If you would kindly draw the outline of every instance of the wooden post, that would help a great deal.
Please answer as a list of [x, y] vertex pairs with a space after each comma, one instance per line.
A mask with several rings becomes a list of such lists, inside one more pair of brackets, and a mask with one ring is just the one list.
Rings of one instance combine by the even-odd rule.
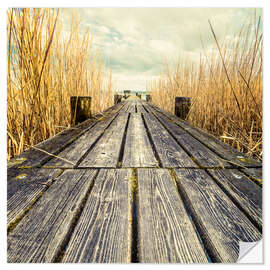
[[71, 126], [77, 125], [77, 124], [82, 122], [86, 120], [91, 117], [91, 97], [85, 96], [73, 96], [70, 98], [71, 110]]
[[121, 102], [122, 96], [118, 94], [115, 94], [114, 97], [114, 105], [116, 105], [116, 104]]
[[137, 95], [140, 100], [141, 98], [141, 94], [139, 94]]
[[189, 97], [175, 97], [175, 115], [180, 118], [184, 120], [185, 120], [189, 112], [191, 103], [191, 98]]
[[151, 102], [151, 95], [147, 94], [146, 96], [146, 100], [147, 102]]

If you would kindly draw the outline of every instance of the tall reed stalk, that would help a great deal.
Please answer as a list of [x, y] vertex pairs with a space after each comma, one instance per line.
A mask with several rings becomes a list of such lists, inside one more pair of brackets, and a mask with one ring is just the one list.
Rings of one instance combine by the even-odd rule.
[[52, 136], [64, 128], [69, 126], [70, 118], [70, 96], [77, 95], [87, 95], [92, 97], [92, 113], [99, 112], [112, 105], [112, 77], [103, 66], [101, 60], [101, 52], [92, 50], [92, 36], [89, 31], [81, 34], [79, 19], [74, 11], [69, 33], [64, 31], [63, 12], [68, 12], [63, 10], [40, 8], [24, 8], [22, 9], [8, 9], [7, 42], [7, 132], [7, 155], [8, 159], [19, 154], [28, 147]]
[[166, 64], [164, 73], [160, 78], [149, 83], [148, 88], [152, 93], [153, 102], [164, 109], [173, 113], [174, 109], [174, 100], [176, 96], [186, 96], [192, 98], [192, 104], [188, 119], [193, 124], [213, 134], [241, 151], [245, 152], [254, 158], [262, 160], [262, 34], [260, 28], [261, 19], [255, 16], [249, 23], [243, 26], [238, 34], [231, 40], [225, 40], [221, 44], [215, 33], [213, 24], [209, 21], [209, 27], [216, 45], [211, 52], [206, 52], [202, 41], [204, 52], [200, 56], [200, 60], [198, 65], [193, 64], [188, 58], [180, 58], [175, 68], [173, 68]]

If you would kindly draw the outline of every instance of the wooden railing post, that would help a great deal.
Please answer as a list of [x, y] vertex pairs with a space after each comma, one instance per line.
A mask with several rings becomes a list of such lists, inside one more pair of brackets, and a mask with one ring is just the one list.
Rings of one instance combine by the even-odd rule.
[[175, 97], [175, 115], [180, 118], [185, 120], [189, 112], [191, 103], [191, 98], [189, 97]]
[[91, 97], [87, 96], [73, 96], [70, 98], [71, 112], [71, 126], [77, 125], [77, 124], [82, 122], [86, 120], [91, 117]]
[[147, 102], [151, 102], [151, 95], [147, 94], [146, 96], [146, 100]]
[[122, 96], [123, 95], [115, 94], [114, 97], [114, 105], [115, 105], [121, 102]]

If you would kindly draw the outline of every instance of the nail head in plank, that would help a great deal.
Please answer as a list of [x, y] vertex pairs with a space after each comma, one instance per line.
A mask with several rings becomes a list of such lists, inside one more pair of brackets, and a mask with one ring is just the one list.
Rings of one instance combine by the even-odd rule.
[[261, 239], [261, 234], [257, 229], [241, 211], [235, 205], [219, 187], [209, 175], [205, 171], [198, 169], [175, 169], [179, 190], [187, 204], [188, 208], [191, 212], [194, 221], [201, 236], [204, 240], [208, 251], [214, 261], [228, 263], [236, 262], [239, 254], [239, 241], [248, 242], [257, 241]]
[[145, 263], [167, 263], [171, 262], [186, 263], [206, 263], [207, 259], [202, 246], [198, 238], [194, 228], [190, 220], [171, 177], [168, 170], [164, 169], [138, 169], [138, 198], [139, 202], [138, 206], [139, 236], [139, 261]]
[[98, 171], [94, 170], [66, 170], [50, 187], [15, 228], [8, 236], [8, 262], [14, 263], [19, 262], [27, 263], [28, 262], [53, 262], [61, 250], [63, 244], [70, 231], [71, 226], [74, 219], [78, 213], [80, 206], [88, 192], [92, 184], [93, 179]]
[[127, 133], [125, 148], [124, 149], [123, 162], [122, 167], [158, 167], [158, 162], [155, 157], [149, 140], [147, 136], [147, 133], [142, 120], [141, 114], [131, 113], [130, 116], [128, 128]]
[[88, 263], [92, 262], [111, 263], [128, 263], [131, 259], [131, 230], [130, 215], [131, 211], [130, 206], [131, 189], [130, 184], [131, 170], [125, 169], [101, 169], [96, 179], [94, 186], [79, 220], [76, 226], [66, 251], [63, 258], [63, 262], [69, 262]]

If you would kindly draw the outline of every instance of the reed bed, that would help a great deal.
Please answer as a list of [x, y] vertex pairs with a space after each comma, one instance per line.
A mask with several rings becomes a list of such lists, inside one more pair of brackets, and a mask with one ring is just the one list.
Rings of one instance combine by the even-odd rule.
[[113, 104], [112, 81], [111, 73], [102, 65], [101, 52], [93, 49], [92, 42], [93, 38], [89, 30], [82, 34], [78, 15], [73, 11], [70, 31], [64, 31], [63, 13], [69, 11], [64, 9], [26, 8], [22, 9], [8, 9], [7, 40], [7, 113], [7, 159], [19, 154], [26, 149], [70, 126], [70, 96], [84, 95], [92, 97], [92, 113], [100, 112]]
[[218, 137], [225, 142], [256, 159], [262, 160], [262, 34], [260, 30], [261, 18], [254, 16], [249, 22], [242, 27], [240, 33], [230, 40], [219, 41], [215, 34], [214, 27], [209, 20], [209, 29], [212, 33], [215, 45], [210, 52], [205, 50], [204, 45], [202, 40], [202, 46], [205, 52], [200, 55], [199, 65], [186, 58], [180, 58], [176, 66], [173, 67], [168, 64], [164, 64], [164, 71], [158, 79], [152, 81], [148, 86], [148, 90], [151, 91], [153, 103], [170, 112], [174, 113], [174, 100], [176, 96], [184, 96], [192, 98], [192, 102], [191, 109], [187, 118], [191, 123]]

